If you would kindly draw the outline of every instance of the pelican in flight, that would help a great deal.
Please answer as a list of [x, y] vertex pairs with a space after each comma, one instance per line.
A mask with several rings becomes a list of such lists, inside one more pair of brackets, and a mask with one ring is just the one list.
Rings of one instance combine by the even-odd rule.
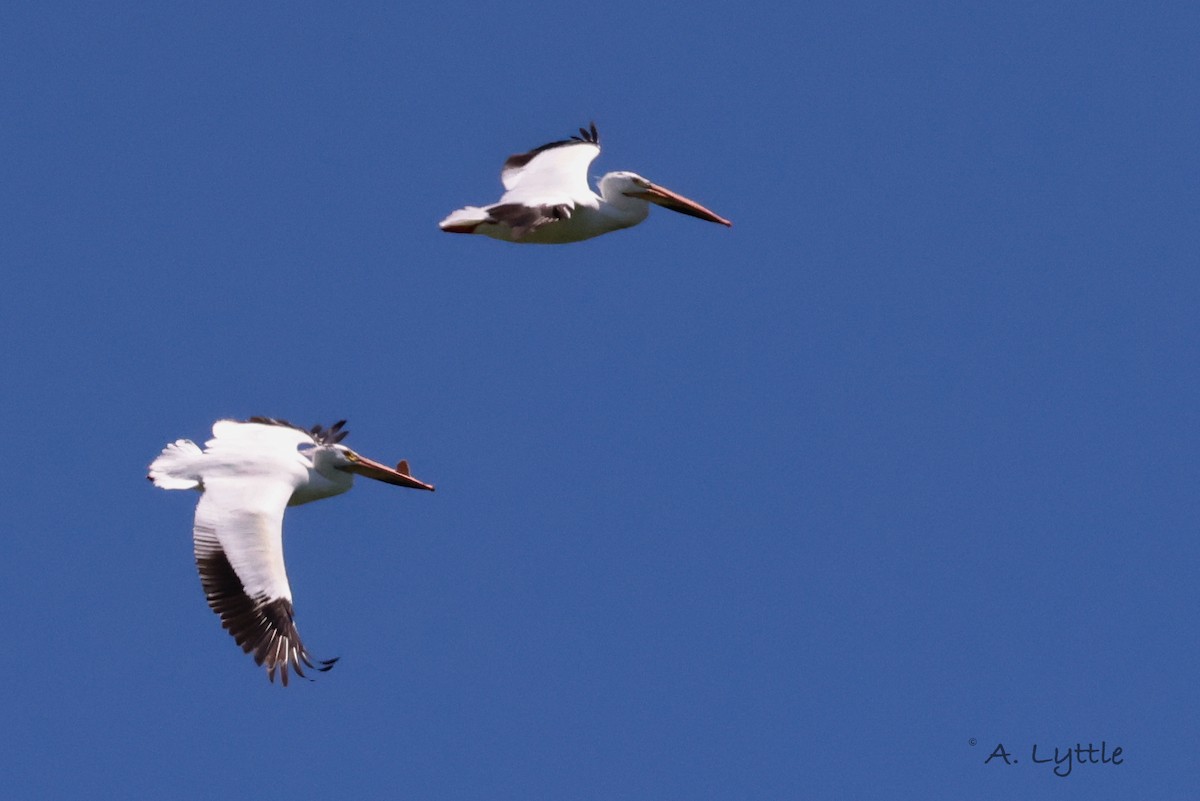
[[303, 665], [324, 673], [338, 660], [315, 661], [301, 642], [294, 620], [292, 597], [283, 559], [282, 526], [285, 508], [345, 493], [352, 488], [354, 473], [402, 487], [427, 490], [435, 488], [412, 477], [404, 460], [394, 469], [373, 461], [340, 444], [347, 434], [342, 420], [327, 429], [316, 425], [309, 432], [279, 420], [253, 416], [249, 421], [221, 420], [213, 424], [213, 436], [202, 449], [184, 438], [168, 445], [149, 467], [149, 480], [163, 489], [193, 489], [201, 492], [194, 519], [194, 554], [208, 603], [245, 653], [252, 653], [257, 665], [264, 666], [272, 683], [278, 669], [284, 686], [288, 685], [289, 667], [304, 678]]
[[543, 145], [528, 152], [509, 157], [503, 167], [500, 178], [506, 191], [497, 203], [483, 207], [470, 206], [454, 211], [439, 224], [441, 230], [452, 233], [481, 234], [505, 241], [521, 243], [556, 244], [575, 242], [636, 225], [648, 217], [650, 203], [705, 220], [731, 227], [731, 222], [695, 202], [654, 183], [634, 173], [625, 171], [608, 173], [598, 181], [599, 195], [588, 186], [587, 169], [600, 152], [599, 135], [593, 122], [589, 129], [579, 129], [581, 135]]

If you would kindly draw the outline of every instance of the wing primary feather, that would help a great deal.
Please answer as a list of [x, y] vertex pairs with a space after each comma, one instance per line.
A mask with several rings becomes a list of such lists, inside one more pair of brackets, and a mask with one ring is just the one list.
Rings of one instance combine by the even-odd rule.
[[598, 132], [594, 121], [591, 121], [589, 129], [579, 128], [580, 136], [572, 136], [570, 140], [595, 144], [599, 144]]
[[342, 430], [347, 421], [343, 419], [337, 422], [329, 428], [319, 425], [314, 426], [310, 433], [314, 440], [320, 444], [329, 445], [340, 443], [348, 434], [349, 430]]
[[340, 443], [350, 431], [343, 429], [347, 421], [343, 419], [328, 428], [320, 424], [313, 425], [310, 429], [306, 429], [283, 419], [261, 416], [252, 416], [245, 422], [289, 428], [299, 431], [309, 436], [315, 441], [321, 444], [333, 444]]
[[330, 670], [338, 658], [314, 662], [301, 640], [295, 624], [293, 606], [287, 598], [252, 599], [247, 593], [215, 536], [200, 528], [196, 534], [196, 558], [198, 569], [210, 608], [222, 619], [222, 625], [246, 654], [250, 654], [257, 664], [265, 668], [272, 684], [278, 671], [283, 687], [289, 684], [288, 667], [305, 679], [301, 664], [322, 672]]
[[505, 161], [502, 172], [506, 172], [523, 168], [538, 155], [553, 149], [578, 143], [583, 143], [599, 145], [598, 133], [593, 122], [590, 130], [579, 128], [580, 135], [573, 135], [566, 139], [549, 142], [524, 153], [514, 154]]

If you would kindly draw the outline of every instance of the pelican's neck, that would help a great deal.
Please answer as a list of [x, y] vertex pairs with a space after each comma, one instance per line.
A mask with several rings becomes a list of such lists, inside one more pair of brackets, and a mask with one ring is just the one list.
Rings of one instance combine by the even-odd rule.
[[353, 474], [335, 467], [327, 452], [317, 448], [311, 455], [309, 461], [307, 481], [295, 490], [289, 504], [293, 506], [342, 494], [348, 491], [352, 488], [354, 478]]
[[617, 187], [624, 183], [616, 176], [610, 173], [602, 177], [598, 185], [602, 202], [599, 211], [613, 223], [613, 229], [629, 227], [638, 224], [646, 219], [649, 213], [649, 203], [645, 200], [627, 195]]

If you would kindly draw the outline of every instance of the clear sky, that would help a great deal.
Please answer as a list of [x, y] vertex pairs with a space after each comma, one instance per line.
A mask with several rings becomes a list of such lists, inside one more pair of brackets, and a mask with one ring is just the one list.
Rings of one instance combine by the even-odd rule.
[[[0, 372], [6, 421], [0, 597], [5, 647], [0, 765], [11, 798], [817, 799], [1188, 799], [1200, 783], [1197, 492], [1200, 477], [1198, 12], [1194, 3], [611, 2], [576, 3], [6, 4], [0, 12]], [[207, 610], [190, 553], [193, 494], [153, 489], [144, 468], [170, 439], [206, 439], [214, 419], [254, 415], [325, 424], [348, 417], [351, 446], [388, 464], [405, 457], [435, 495], [363, 482], [349, 495], [288, 511], [286, 549], [300, 630], [314, 657], [342, 659], [315, 683], [272, 687]], [[435, 223], [453, 208], [497, 199], [502, 160], [594, 121], [604, 144], [592, 174], [632, 169], [731, 218], [732, 230], [656, 209], [643, 225], [581, 244], [534, 248], [441, 233]], [[1122, 764], [1079, 764], [1063, 779], [1031, 756], [1104, 741]], [[1000, 743], [1016, 764], [984, 760]]]

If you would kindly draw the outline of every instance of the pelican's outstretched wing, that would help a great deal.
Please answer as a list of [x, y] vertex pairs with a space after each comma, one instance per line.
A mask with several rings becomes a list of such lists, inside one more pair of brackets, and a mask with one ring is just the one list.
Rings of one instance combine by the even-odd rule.
[[289, 665], [298, 675], [304, 676], [302, 665], [321, 671], [329, 670], [337, 659], [314, 663], [298, 634], [283, 555], [282, 536], [283, 513], [295, 487], [286, 477], [240, 475], [235, 477], [207, 477], [195, 515], [194, 544], [196, 563], [208, 603], [245, 653], [252, 653], [256, 663], [265, 667], [272, 682], [278, 669], [283, 684], [287, 686]]
[[598, 133], [593, 122], [590, 129], [580, 129], [581, 135], [545, 144], [525, 153], [513, 155], [506, 160], [501, 173], [501, 181], [507, 193], [501, 203], [514, 191], [535, 195], [563, 193], [572, 196], [586, 196], [591, 194], [587, 179], [588, 168], [600, 152]]
[[302, 665], [325, 671], [337, 660], [314, 663], [302, 643], [295, 624], [292, 597], [283, 557], [282, 526], [284, 511], [296, 488], [307, 479], [308, 465], [297, 448], [316, 444], [314, 434], [278, 421], [258, 418], [248, 422], [221, 419], [213, 425], [213, 437], [205, 445], [201, 471], [204, 491], [196, 509], [194, 531], [195, 558], [208, 603], [245, 653], [252, 653], [257, 664], [264, 666], [272, 682], [277, 669], [286, 687], [290, 668], [303, 677]]
[[454, 211], [439, 224], [443, 231], [455, 233], [477, 233], [480, 226], [504, 226], [510, 230], [512, 239], [519, 241], [531, 233], [550, 224], [569, 219], [580, 205], [596, 208], [600, 199], [588, 185], [588, 168], [600, 152], [598, 133], [593, 122], [589, 129], [580, 129], [580, 136], [545, 144], [528, 152], [511, 156], [507, 159], [501, 173], [501, 181], [506, 191], [497, 203], [484, 207], [470, 206]]
[[304, 668], [328, 671], [337, 660], [314, 661], [298, 635], [283, 551], [283, 520], [286, 508], [348, 492], [355, 474], [396, 486], [433, 491], [434, 487], [413, 477], [406, 460], [392, 468], [363, 456], [340, 444], [347, 434], [344, 419], [329, 427], [317, 426], [305, 430], [277, 418], [255, 417], [247, 421], [218, 420], [203, 450], [187, 439], [169, 443], [150, 465], [148, 479], [163, 489], [192, 489], [201, 492], [194, 519], [194, 553], [206, 600], [240, 647], [265, 668], [272, 683], [277, 671], [286, 687], [291, 672], [304, 677]]

